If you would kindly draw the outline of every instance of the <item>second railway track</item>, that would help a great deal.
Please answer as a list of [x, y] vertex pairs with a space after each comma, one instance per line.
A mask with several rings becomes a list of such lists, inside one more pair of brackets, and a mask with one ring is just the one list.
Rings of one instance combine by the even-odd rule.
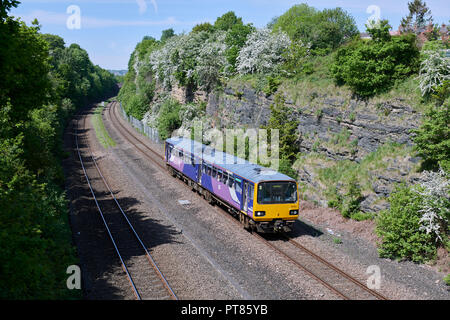
[[[388, 300], [383, 295], [369, 288], [356, 278], [340, 269], [287, 236], [276, 239], [269, 240], [255, 233], [253, 235], [273, 250], [288, 260], [304, 272], [319, 282], [338, 297], [345, 300], [354, 300], [358, 299], [365, 300]], [[117, 102], [109, 104], [108, 111], [109, 117], [112, 122], [114, 127], [119, 131], [123, 138], [135, 147], [142, 154], [166, 173], [166, 168], [162, 162], [164, 158], [158, 152], [151, 148], [138, 136], [136, 131], [131, 131], [122, 124], [117, 114]], [[217, 212], [221, 214], [234, 223], [239, 224], [241, 223], [235, 219], [225, 211], [212, 207]], [[179, 183], [185, 185], [180, 179]]]
[[[76, 124], [75, 141], [77, 154], [92, 196], [95, 202], [103, 223], [124, 271], [130, 283], [134, 296], [139, 300], [177, 300], [177, 297], [162, 273], [139, 235], [111, 189], [102, 172], [92, 151], [87, 137], [86, 122], [87, 115], [82, 115], [82, 128], [85, 133], [82, 137], [79, 131], [79, 119]], [[87, 156], [81, 151], [80, 140], [83, 141], [83, 146]]]

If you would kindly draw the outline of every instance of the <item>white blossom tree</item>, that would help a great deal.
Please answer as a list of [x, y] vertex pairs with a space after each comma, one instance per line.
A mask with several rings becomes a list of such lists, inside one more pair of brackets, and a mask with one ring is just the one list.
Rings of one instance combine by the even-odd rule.
[[427, 51], [425, 53], [426, 57], [421, 64], [421, 67], [419, 77], [419, 86], [423, 96], [433, 92], [435, 88], [441, 85], [445, 81], [450, 79], [450, 59], [446, 57], [439, 51]]
[[422, 208], [419, 212], [423, 214], [420, 220], [421, 225], [420, 230], [425, 230], [428, 234], [433, 233], [437, 240], [443, 241], [442, 237], [443, 237], [448, 227], [448, 222], [450, 215], [450, 210], [449, 206], [450, 202], [450, 198], [449, 194], [450, 190], [450, 181], [447, 174], [441, 169], [439, 172], [433, 172], [425, 171], [422, 175], [422, 182], [415, 186], [413, 190], [423, 197], [423, 201]]
[[270, 29], [264, 28], [255, 30], [248, 38], [245, 45], [241, 50], [237, 59], [237, 69], [240, 74], [263, 73], [277, 73], [280, 67], [285, 60], [284, 54], [291, 44], [291, 40], [285, 32], [273, 33]]

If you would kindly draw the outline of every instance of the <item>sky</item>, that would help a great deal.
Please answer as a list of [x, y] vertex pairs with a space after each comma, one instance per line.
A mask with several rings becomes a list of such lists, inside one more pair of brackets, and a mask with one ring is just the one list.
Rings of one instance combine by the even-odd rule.
[[[129, 58], [136, 45], [145, 36], [152, 36], [159, 40], [162, 30], [173, 28], [176, 33], [189, 32], [196, 24], [204, 22], [214, 23], [217, 17], [229, 11], [233, 11], [247, 23], [252, 23], [257, 27], [264, 27], [276, 16], [280, 16], [295, 4], [305, 3], [318, 9], [341, 7], [353, 16], [360, 31], [365, 31], [364, 25], [371, 16], [378, 16], [382, 19], [388, 19], [392, 26], [397, 29], [401, 19], [408, 14], [408, 1], [398, 0], [359, 0], [355, 1], [345, 0], [336, 1], [280, 0], [21, 0], [19, 6], [11, 10], [10, 15], [19, 17], [29, 25], [36, 17], [41, 25], [41, 32], [55, 34], [63, 37], [67, 45], [77, 43], [88, 52], [93, 63], [110, 70], [126, 70]], [[450, 6], [448, 0], [425, 0], [430, 9], [435, 23], [450, 23]]]

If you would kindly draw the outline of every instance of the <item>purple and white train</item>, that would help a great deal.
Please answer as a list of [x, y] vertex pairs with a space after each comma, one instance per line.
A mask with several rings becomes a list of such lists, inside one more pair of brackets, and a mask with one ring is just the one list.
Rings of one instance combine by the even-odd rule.
[[229, 212], [238, 217], [246, 229], [255, 230], [262, 233], [285, 232], [292, 230], [292, 225], [299, 215], [299, 206], [298, 185], [295, 180], [285, 175], [267, 168], [254, 164], [232, 155], [211, 148], [193, 140], [182, 138], [172, 138], [165, 141], [165, 160], [167, 168], [172, 175], [186, 181], [191, 188], [199, 193], [212, 204], [216, 202], [225, 206]]

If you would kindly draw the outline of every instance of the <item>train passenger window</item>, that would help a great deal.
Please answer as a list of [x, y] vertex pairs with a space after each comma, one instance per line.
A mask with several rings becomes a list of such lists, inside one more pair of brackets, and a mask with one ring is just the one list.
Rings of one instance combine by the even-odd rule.
[[222, 183], [226, 185], [228, 180], [228, 174], [226, 173], [224, 173], [222, 181]]
[[254, 187], [255, 186], [251, 185], [249, 187], [249, 199], [252, 203], [253, 202], [254, 196]]
[[241, 181], [240, 183], [237, 179], [236, 181], [236, 185], [235, 183], [237, 193], [242, 193]]
[[234, 182], [235, 184], [234, 178], [230, 177], [228, 181], [228, 186], [231, 188], [235, 187], [234, 186]]
[[212, 171], [212, 177], [215, 178], [216, 178], [217, 174], [217, 168], [214, 167]]
[[183, 151], [179, 151], [179, 155], [180, 159], [183, 159]]
[[203, 174], [207, 174], [207, 165], [203, 163], [202, 168], [202, 170]]
[[218, 170], [217, 179], [220, 183], [222, 180], [223, 172], [220, 170]]
[[207, 173], [210, 177], [212, 174], [212, 170], [211, 166], [208, 166], [208, 170]]

